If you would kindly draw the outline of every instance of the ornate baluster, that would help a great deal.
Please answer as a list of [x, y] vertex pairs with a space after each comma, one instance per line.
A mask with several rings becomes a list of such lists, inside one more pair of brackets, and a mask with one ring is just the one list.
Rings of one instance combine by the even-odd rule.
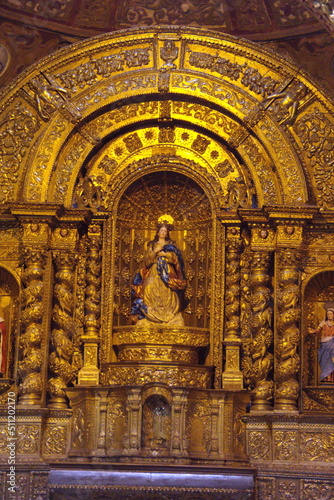
[[66, 396], [64, 390], [68, 385], [74, 376], [74, 369], [72, 366], [72, 360], [74, 349], [72, 340], [74, 329], [73, 313], [74, 307], [74, 296], [73, 292], [74, 276], [74, 271], [78, 258], [76, 254], [72, 254], [59, 251], [54, 251], [53, 255], [56, 268], [54, 292], [54, 304], [52, 317], [53, 321], [53, 329], [51, 335], [51, 347], [52, 351], [50, 355], [49, 364], [50, 370], [53, 376], [49, 379], [48, 390], [51, 397], [49, 407], [54, 408], [67, 408]]
[[41, 343], [43, 334], [42, 328], [43, 310], [43, 277], [46, 258], [46, 251], [27, 248], [24, 252], [24, 265], [23, 282], [25, 286], [22, 293], [22, 305], [21, 320], [23, 327], [23, 332], [20, 338], [19, 347], [19, 358], [18, 373], [20, 378], [19, 391], [19, 403], [26, 405], [35, 405], [41, 403], [42, 389], [43, 385], [42, 380], [41, 370], [43, 359], [41, 347]]
[[297, 410], [296, 402], [298, 397], [299, 389], [299, 385], [297, 379], [297, 375], [300, 365], [300, 358], [298, 352], [300, 333], [299, 325], [300, 317], [299, 296], [300, 292], [299, 287], [299, 269], [300, 255], [298, 252], [285, 249], [278, 254], [279, 272], [279, 279], [278, 308], [279, 315], [278, 320], [278, 339], [276, 352], [277, 360], [277, 367], [275, 371], [276, 380], [275, 401], [275, 409], [293, 411]]
[[252, 337], [251, 355], [252, 361], [250, 369], [249, 378], [253, 389], [252, 410], [271, 410], [272, 408], [270, 401], [273, 396], [273, 382], [270, 378], [270, 373], [273, 366], [273, 355], [270, 351], [273, 344], [273, 332], [271, 328], [272, 314], [272, 305], [271, 292], [268, 286], [270, 279], [268, 272], [270, 264], [270, 253], [266, 252], [257, 252], [253, 254], [250, 282], [252, 293], [251, 299], [252, 311], [251, 323]]

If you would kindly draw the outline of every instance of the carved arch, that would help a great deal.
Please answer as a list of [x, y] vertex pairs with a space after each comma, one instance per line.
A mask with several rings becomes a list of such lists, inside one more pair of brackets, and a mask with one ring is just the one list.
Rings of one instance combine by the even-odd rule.
[[[103, 36], [83, 42], [44, 59], [18, 78], [2, 97], [1, 132], [6, 146], [0, 156], [4, 166], [0, 180], [2, 201], [17, 200], [54, 202], [57, 186], [68, 204], [76, 178], [92, 151], [110, 135], [116, 136], [121, 130], [115, 115], [107, 132], [96, 122], [110, 112], [116, 115], [119, 107], [131, 102], [149, 107], [150, 103], [163, 103], [168, 99], [174, 103], [170, 115], [159, 108], [153, 117], [156, 121], [172, 120], [174, 124], [183, 123], [192, 130], [199, 126], [196, 106], [202, 106], [202, 116], [215, 111], [218, 117], [215, 124], [201, 119], [206, 139], [216, 134], [231, 152], [235, 152], [252, 174], [260, 205], [282, 203], [297, 205], [312, 202], [327, 208], [334, 208], [334, 199], [325, 182], [325, 176], [332, 183], [331, 173], [325, 169], [325, 160], [329, 165], [326, 142], [332, 133], [333, 103], [307, 76], [281, 57], [250, 42], [194, 29], [165, 28], [163, 29], [135, 30]], [[152, 120], [152, 112], [143, 109], [140, 117], [125, 119], [124, 124], [138, 131], [145, 121]], [[175, 42], [177, 57], [170, 66], [163, 51], [165, 42], [171, 36]], [[326, 121], [326, 133], [324, 137], [312, 136], [311, 131], [319, 119]], [[297, 112], [292, 116], [291, 107], [284, 97], [288, 92]], [[267, 178], [267, 185], [259, 183], [259, 178]], [[219, 126], [224, 119], [226, 126]], [[181, 102], [178, 108], [175, 102]]]

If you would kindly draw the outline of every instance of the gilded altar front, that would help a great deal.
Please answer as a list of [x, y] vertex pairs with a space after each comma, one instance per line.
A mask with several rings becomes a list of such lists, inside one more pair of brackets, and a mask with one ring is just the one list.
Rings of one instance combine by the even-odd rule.
[[[8, 402], [14, 398], [16, 487], [22, 498], [74, 498], [99, 490], [81, 472], [96, 470], [102, 473], [106, 498], [136, 494], [138, 470], [180, 475], [189, 470], [201, 483], [173, 486], [159, 483], [141, 486], [147, 498], [176, 498], [180, 493], [212, 498], [269, 499], [332, 498], [334, 485], [330, 472], [333, 465], [334, 381], [321, 378], [318, 354], [320, 340], [314, 333], [334, 300], [333, 135], [333, 102], [307, 75], [272, 52], [245, 41], [200, 30], [170, 28], [133, 30], [84, 41], [48, 57], [17, 78], [1, 95], [0, 246], [1, 404], [0, 409], [1, 491], [8, 500]], [[183, 266], [186, 286], [177, 297], [177, 313], [182, 315], [182, 323], [147, 320], [144, 324], [134, 317], [134, 279], [142, 271], [147, 248], [155, 249], [158, 219], [172, 221], [168, 243], [174, 262]], [[127, 484], [113, 483], [111, 470], [133, 474]], [[171, 268], [158, 261], [167, 281], [157, 283], [165, 295]], [[211, 483], [214, 472], [231, 482]]]

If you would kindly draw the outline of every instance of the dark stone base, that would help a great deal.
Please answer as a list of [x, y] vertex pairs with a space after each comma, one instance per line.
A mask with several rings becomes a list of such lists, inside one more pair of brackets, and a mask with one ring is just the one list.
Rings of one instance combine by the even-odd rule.
[[112, 470], [51, 470], [49, 478], [50, 500], [123, 500], [127, 499], [142, 500], [150, 499], [173, 500], [183, 499], [210, 500], [254, 500], [254, 473], [253, 469], [245, 470], [237, 470], [214, 467], [209, 469], [205, 467], [198, 470], [194, 468], [174, 468], [170, 467], [166, 470], [158, 469], [154, 470], [138, 467], [132, 470], [128, 468], [116, 469], [114, 464]]

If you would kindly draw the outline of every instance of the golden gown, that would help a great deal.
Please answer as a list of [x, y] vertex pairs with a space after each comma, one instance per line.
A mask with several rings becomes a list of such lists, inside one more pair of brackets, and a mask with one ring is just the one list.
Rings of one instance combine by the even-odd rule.
[[184, 320], [181, 312], [181, 308], [179, 291], [186, 289], [186, 282], [183, 272], [183, 263], [181, 255], [178, 249], [172, 244], [168, 244], [163, 247], [164, 256], [158, 256], [154, 251], [156, 243], [150, 242], [144, 258], [144, 266], [140, 271], [133, 283], [132, 287], [136, 298], [142, 300], [139, 307], [142, 314], [137, 323], [138, 326], [152, 326], [152, 324], [165, 324], [171, 326], [184, 326]]

